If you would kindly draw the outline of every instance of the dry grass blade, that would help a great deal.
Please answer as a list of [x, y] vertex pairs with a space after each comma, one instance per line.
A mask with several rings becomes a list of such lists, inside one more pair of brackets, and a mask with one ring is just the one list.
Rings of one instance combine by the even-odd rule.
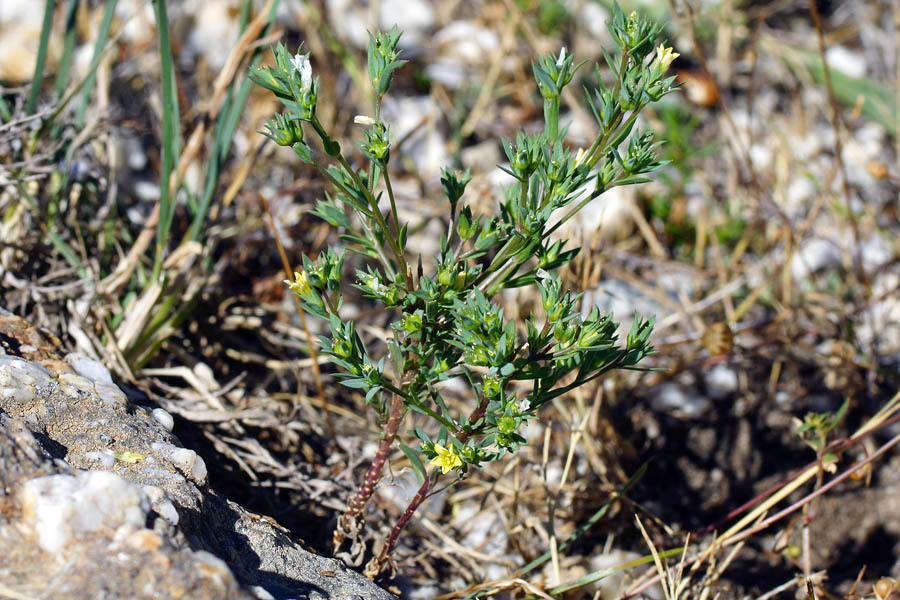
[[[180, 185], [189, 165], [194, 161], [201, 149], [207, 123], [215, 119], [223, 103], [228, 86], [233, 82], [239, 64], [248, 51], [252, 49], [252, 43], [267, 24], [271, 8], [275, 0], [267, 0], [265, 7], [251, 22], [244, 33], [232, 49], [226, 62], [229, 69], [224, 69], [217, 78], [213, 93], [204, 116], [191, 132], [175, 172], [169, 181], [168, 190], [173, 195]], [[142, 230], [135, 242], [129, 250], [125, 259], [121, 260], [112, 273], [100, 282], [98, 289], [102, 295], [117, 296], [128, 282], [153, 240], [160, 217], [160, 210], [158, 202], [145, 222]]]
[[[305, 313], [297, 296], [292, 297], [305, 335], [313, 372], [314, 380], [319, 398], [322, 405], [330, 437], [332, 443], [336, 442], [336, 433], [328, 406], [328, 400], [323, 387], [321, 372], [319, 366], [316, 347], [309, 329]], [[260, 200], [269, 219], [270, 227], [278, 249], [287, 281], [294, 281], [294, 273], [286, 254], [278, 229], [268, 203], [264, 196], [259, 195]], [[300, 389], [301, 382], [298, 376], [298, 398], [303, 398]]]

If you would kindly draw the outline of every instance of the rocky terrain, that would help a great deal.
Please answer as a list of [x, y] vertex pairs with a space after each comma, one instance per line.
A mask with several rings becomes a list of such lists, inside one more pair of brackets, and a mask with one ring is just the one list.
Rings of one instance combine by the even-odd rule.
[[341, 561], [322, 557], [303, 549], [274, 520], [250, 512], [215, 492], [204, 461], [192, 450], [182, 446], [173, 432], [173, 417], [161, 408], [149, 409], [117, 387], [104, 366], [80, 354], [62, 354], [60, 341], [4, 310], [0, 318], [0, 597], [77, 599], [94, 598], [243, 600], [247, 599], [372, 600], [394, 598], [362, 576], [346, 569]]

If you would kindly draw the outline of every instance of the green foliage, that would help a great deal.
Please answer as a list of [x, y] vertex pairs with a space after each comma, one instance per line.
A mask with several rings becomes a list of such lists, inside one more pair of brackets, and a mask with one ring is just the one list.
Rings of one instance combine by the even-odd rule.
[[834, 470], [838, 458], [835, 454], [826, 451], [829, 434], [843, 419], [849, 406], [849, 399], [846, 399], [836, 413], [828, 412], [817, 413], [813, 412], [807, 413], [803, 420], [795, 419], [795, 433], [800, 436], [802, 440], [820, 456], [823, 466], [827, 470]]
[[[339, 368], [342, 384], [361, 390], [384, 423], [389, 423], [390, 400], [401, 398], [405, 409], [432, 417], [438, 432], [415, 429], [418, 449], [402, 446], [421, 479], [429, 477], [416, 451], [444, 474], [454, 470], [459, 474], [515, 451], [526, 441], [520, 432], [547, 402], [612, 370], [633, 368], [652, 351], [648, 341], [654, 321], [637, 317], [624, 344], [617, 339], [617, 324], [594, 308], [584, 315], [578, 309], [580, 296], [565, 289], [555, 272], [574, 258], [579, 250], [551, 237], [558, 227], [608, 188], [647, 181], [644, 175], [662, 166], [652, 134], [634, 128], [639, 111], [672, 90], [673, 78], [664, 75], [675, 55], [669, 47], [655, 47], [661, 28], [633, 14], [627, 17], [617, 7], [610, 27], [619, 49], [607, 57], [617, 82], [608, 88], [597, 71], [597, 90], [587, 95], [600, 127], [593, 144], [574, 153], [564, 144], [559, 125], [560, 95], [579, 67], [565, 50], [537, 58], [532, 67], [544, 104], [545, 130], [536, 134], [519, 133], [514, 141], [502, 142], [510, 165], [503, 168], [515, 178], [495, 217], [476, 217], [464, 197], [471, 175], [444, 169], [440, 182], [448, 201], [447, 224], [431, 276], [420, 267], [414, 271], [406, 264], [406, 223], [399, 222], [387, 167], [391, 154], [389, 127], [380, 117], [380, 103], [400, 65], [397, 28], [370, 36], [368, 70], [375, 94], [374, 117], [360, 116], [354, 121], [364, 127], [360, 147], [369, 164], [366, 171], [353, 166], [317, 118], [318, 86], [310, 71], [308, 56], [290, 54], [280, 43], [275, 50], [275, 66], [252, 70], [251, 79], [277, 96], [288, 112], [269, 123], [266, 135], [277, 143], [291, 146], [331, 183], [331, 191], [313, 213], [338, 229], [349, 250], [365, 257], [369, 263], [355, 274], [355, 287], [394, 315], [385, 358], [376, 361], [357, 333], [353, 322], [340, 316], [343, 252], [331, 250], [314, 262], [307, 258], [290, 286], [308, 312], [328, 321], [332, 335], [321, 339], [321, 348]], [[503, 288], [535, 285], [542, 298], [542, 314], [532, 314], [520, 322], [508, 319], [495, 297]], [[470, 383], [472, 404], [465, 414], [450, 410], [442, 395], [442, 381], [463, 376]], [[292, 128], [301, 122], [314, 134], [305, 137]], [[379, 208], [379, 199], [386, 194], [391, 208], [387, 214]], [[393, 440], [394, 431], [384, 431], [385, 438]]]

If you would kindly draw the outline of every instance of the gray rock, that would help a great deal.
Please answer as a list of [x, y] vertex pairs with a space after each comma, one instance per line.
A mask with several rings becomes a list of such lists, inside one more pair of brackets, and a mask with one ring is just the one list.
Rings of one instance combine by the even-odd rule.
[[[170, 431], [171, 424], [145, 408], [134, 406], [114, 383], [96, 382], [71, 372], [71, 367], [36, 339], [17, 344], [30, 360], [9, 354], [18, 346], [10, 343], [0, 358], [0, 579], [8, 590], [27, 597], [82, 598], [160, 598], [227, 599], [276, 598], [387, 600], [395, 597], [337, 561], [306, 552], [273, 522], [249, 512], [211, 490], [205, 463], [194, 451], [183, 447]], [[19, 318], [1, 315], [0, 336], [4, 338], [36, 332]]]

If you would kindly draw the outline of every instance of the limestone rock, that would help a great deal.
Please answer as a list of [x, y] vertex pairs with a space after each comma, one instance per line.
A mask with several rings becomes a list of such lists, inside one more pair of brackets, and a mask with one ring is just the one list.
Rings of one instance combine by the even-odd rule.
[[252, 514], [214, 492], [203, 459], [173, 436], [171, 417], [131, 403], [103, 369], [73, 367], [64, 360], [59, 341], [0, 308], [0, 581], [7, 590], [26, 597], [81, 598], [158, 598], [207, 599], [292, 598], [358, 600], [395, 598], [340, 562], [305, 551], [272, 521]]

